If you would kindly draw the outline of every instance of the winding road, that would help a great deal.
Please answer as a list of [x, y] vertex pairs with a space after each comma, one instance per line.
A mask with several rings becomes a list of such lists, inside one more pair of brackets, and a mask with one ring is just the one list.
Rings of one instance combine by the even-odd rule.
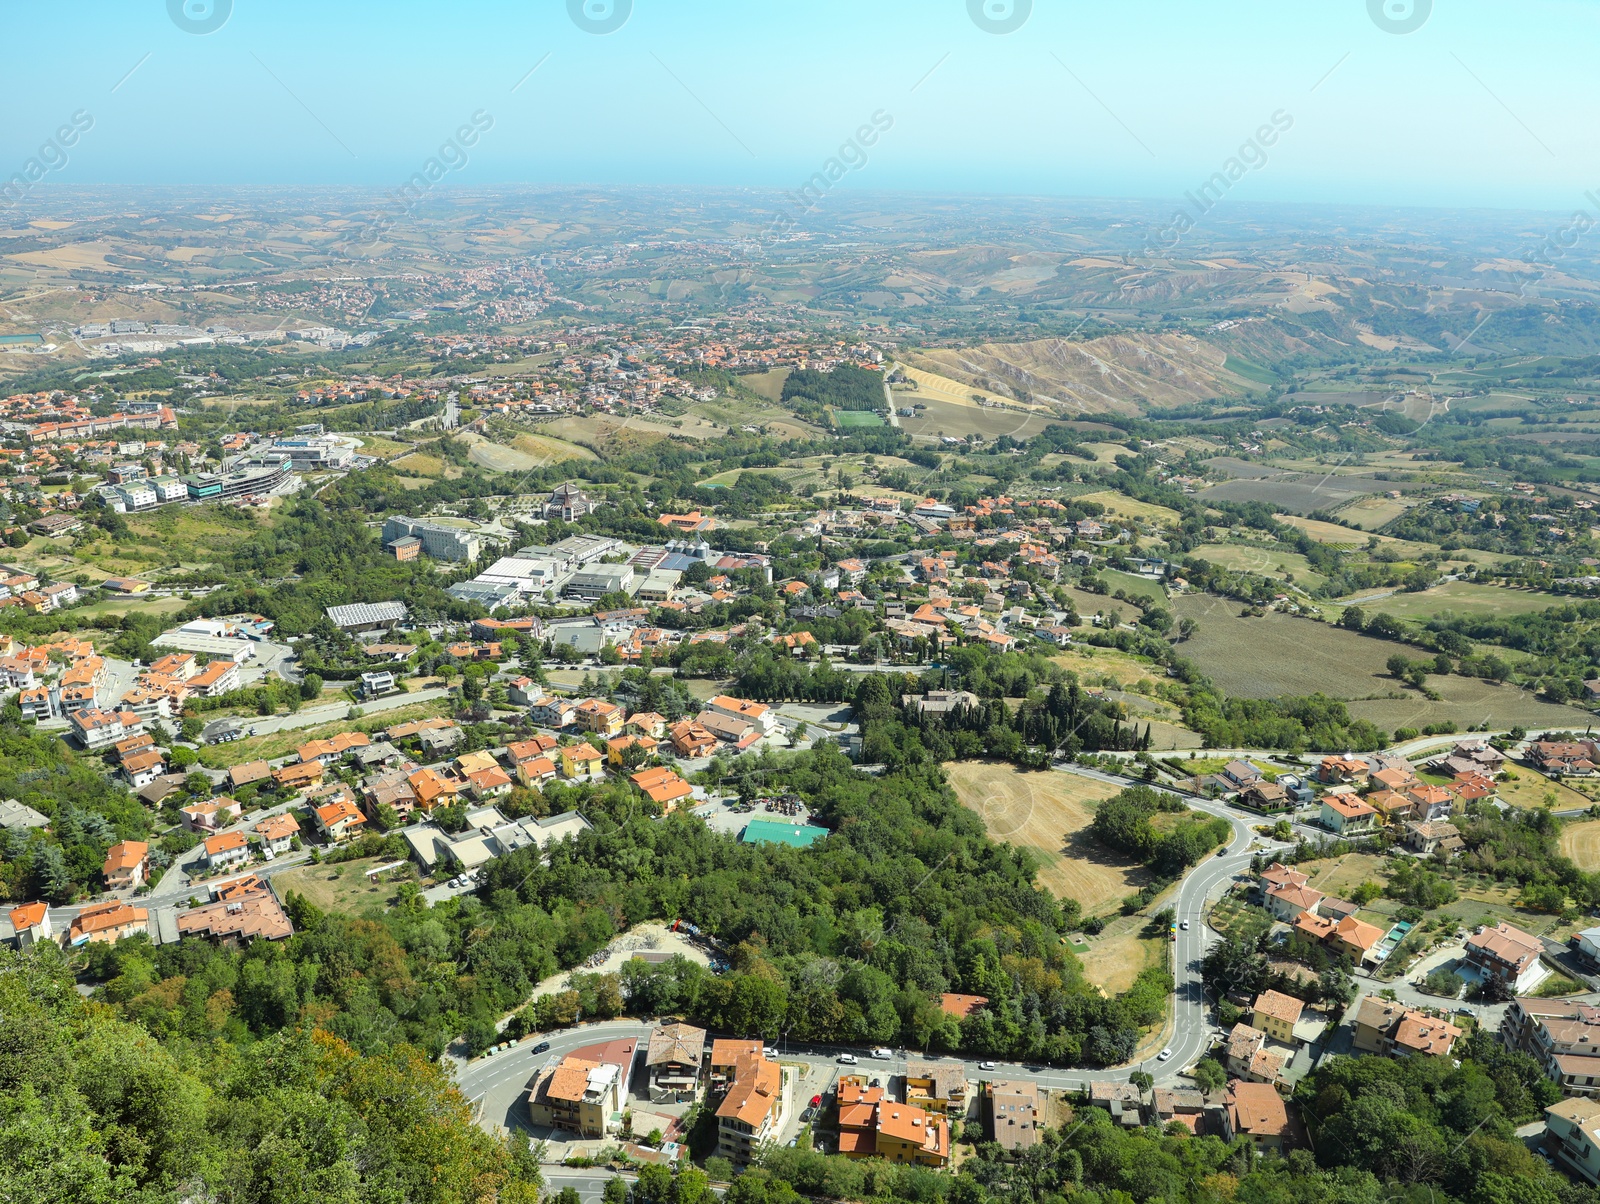
[[[1100, 1071], [1084, 1068], [1062, 1069], [998, 1061], [991, 1070], [978, 1058], [935, 1059], [960, 1062], [969, 1079], [1025, 1079], [1055, 1090], [1084, 1091], [1089, 1081], [1110, 1077], [1123, 1082], [1132, 1071], [1145, 1070], [1157, 1083], [1168, 1084], [1182, 1076], [1222, 1034], [1211, 1021], [1199, 973], [1207, 947], [1218, 938], [1203, 921], [1207, 901], [1248, 871], [1253, 851], [1269, 853], [1288, 846], [1260, 837], [1251, 830], [1248, 820], [1222, 803], [1175, 791], [1192, 807], [1229, 821], [1234, 835], [1224, 854], [1209, 856], [1190, 870], [1171, 902], [1179, 921], [1189, 920], [1189, 930], [1180, 929], [1173, 944], [1174, 1008], [1166, 1030], [1171, 1056]], [[587, 1045], [623, 1037], [637, 1037], [646, 1046], [652, 1024], [631, 1018], [545, 1033], [548, 1049], [535, 1054], [538, 1041], [529, 1038], [502, 1052], [453, 1066], [457, 1083], [478, 1110], [480, 1122], [490, 1128], [528, 1129], [524, 1102], [529, 1081], [546, 1061]], [[873, 1059], [867, 1049], [825, 1044], [783, 1044], [779, 1060], [804, 1067], [806, 1091], [819, 1092], [837, 1073], [836, 1057], [847, 1052], [858, 1056], [860, 1072], [876, 1075], [905, 1074], [907, 1053], [899, 1050], [889, 1059]], [[1056, 769], [1124, 787], [1133, 780], [1079, 766]]]

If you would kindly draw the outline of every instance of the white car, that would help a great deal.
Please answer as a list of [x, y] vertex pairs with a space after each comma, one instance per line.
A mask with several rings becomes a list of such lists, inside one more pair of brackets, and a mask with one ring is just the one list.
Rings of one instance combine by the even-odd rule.
[[996, 1063], [989, 1061], [984, 1061], [979, 1063], [979, 1069], [983, 1071], [993, 1071], [997, 1069]]
[[1182, 921], [1180, 926], [1182, 930], [1186, 931], [1190, 929], [1190, 922], [1187, 920]]
[[1158, 1055], [1158, 1061], [1164, 1061], [1170, 1059], [1173, 1055], [1173, 1050], [1169, 1047], [1163, 1049]]
[[880, 1047], [872, 1050], [870, 1055], [874, 1058], [880, 1060], [889, 1060], [892, 1056], [892, 1052], [887, 1048]]
[[775, 1060], [779, 1057], [778, 1050], [774, 1047], [765, 1047], [763, 1051], [763, 1056], [768, 1059]]
[[858, 1058], [852, 1054], [841, 1054], [836, 1059], [837, 1063], [843, 1065], [858, 1065]]

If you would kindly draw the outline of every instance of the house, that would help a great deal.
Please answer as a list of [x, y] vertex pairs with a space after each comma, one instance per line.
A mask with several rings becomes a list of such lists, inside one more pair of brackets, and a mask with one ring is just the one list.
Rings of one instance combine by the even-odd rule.
[[1403, 827], [1400, 843], [1414, 853], [1425, 856], [1433, 855], [1436, 851], [1442, 849], [1448, 858], [1464, 850], [1465, 846], [1456, 826], [1446, 821], [1421, 822], [1409, 821]]
[[1221, 776], [1228, 781], [1233, 789], [1241, 789], [1264, 779], [1264, 773], [1251, 763], [1236, 759], [1225, 765], [1221, 772]]
[[771, 735], [778, 727], [777, 711], [761, 703], [724, 696], [715, 696], [706, 705], [706, 711], [716, 715], [720, 715], [749, 724], [763, 736]]
[[1256, 1150], [1282, 1151], [1293, 1143], [1286, 1102], [1272, 1085], [1235, 1080], [1229, 1083], [1223, 1106], [1223, 1139], [1230, 1143], [1237, 1137], [1245, 1137]]
[[1564, 1099], [1545, 1108], [1545, 1151], [1559, 1160], [1560, 1164], [1592, 1184], [1600, 1185], [1600, 1099], [1579, 1097]]
[[530, 717], [534, 723], [557, 730], [571, 726], [576, 720], [576, 704], [569, 699], [547, 697], [530, 708]]
[[102, 873], [107, 890], [134, 890], [147, 881], [149, 868], [149, 845], [144, 842], [125, 840], [114, 845], [108, 850]]
[[1374, 790], [1390, 790], [1402, 793], [1420, 784], [1414, 773], [1407, 767], [1398, 767], [1385, 766], [1370, 770], [1368, 776], [1368, 786]]
[[515, 705], [532, 707], [542, 701], [544, 697], [543, 688], [534, 679], [522, 675], [507, 682], [508, 700]]
[[1593, 776], [1600, 765], [1600, 748], [1595, 741], [1586, 740], [1577, 742], [1543, 741], [1531, 743], [1527, 749], [1527, 759], [1533, 766], [1549, 776]]
[[736, 719], [721, 713], [708, 710], [700, 713], [695, 721], [706, 731], [720, 741], [732, 745], [736, 750], [741, 752], [750, 747], [761, 738], [761, 733], [754, 725], [741, 719]]
[[167, 772], [164, 757], [160, 752], [152, 750], [136, 753], [124, 759], [120, 769], [134, 790], [139, 790]]
[[510, 793], [513, 787], [513, 779], [498, 765], [475, 772], [468, 777], [474, 796], [481, 800], [491, 799]]
[[1038, 1146], [1045, 1124], [1040, 1089], [1035, 1083], [1023, 1081], [1001, 1081], [985, 1083], [984, 1092], [986, 1117], [990, 1138], [1011, 1154]]
[[179, 809], [187, 830], [198, 832], [212, 832], [232, 822], [241, 812], [240, 804], [225, 795], [214, 799], [187, 805]]
[[53, 926], [47, 903], [42, 901], [22, 905], [10, 910], [9, 917], [17, 947], [24, 950], [42, 940], [53, 940]]
[[143, 731], [143, 721], [131, 711], [107, 712], [94, 707], [88, 707], [72, 713], [70, 719], [73, 731], [83, 746], [90, 751], [101, 751], [134, 734]]
[[188, 909], [179, 915], [176, 922], [180, 936], [205, 939], [226, 947], [237, 947], [258, 939], [273, 940], [285, 939], [293, 933], [293, 927], [286, 913], [271, 890], [255, 876], [248, 876], [235, 886], [223, 892], [216, 901]]
[[839, 1120], [839, 1153], [854, 1159], [877, 1157], [896, 1163], [943, 1167], [950, 1163], [949, 1118], [888, 1099], [881, 1087], [870, 1087], [855, 1076], [841, 1081], [838, 1090]]
[[966, 1116], [968, 1105], [968, 1085], [964, 1068], [960, 1063], [931, 1062], [913, 1058], [908, 1061], [904, 1082], [905, 1102], [926, 1111], [959, 1118]]
[[330, 767], [343, 759], [354, 750], [366, 747], [370, 744], [370, 738], [363, 732], [345, 732], [323, 740], [313, 741], [300, 747], [297, 751], [300, 762], [305, 763], [314, 761], [325, 767]]
[[271, 776], [276, 784], [286, 789], [295, 790], [307, 789], [319, 785], [326, 771], [319, 759], [287, 765], [273, 772]]
[[193, 691], [203, 697], [215, 697], [237, 690], [241, 683], [241, 670], [238, 662], [230, 660], [214, 661], [188, 680], [188, 684]]
[[1292, 924], [1302, 912], [1317, 913], [1319, 905], [1324, 895], [1308, 886], [1283, 886], [1268, 890], [1266, 894], [1266, 907], [1275, 918]]
[[671, 728], [671, 740], [674, 748], [680, 756], [693, 759], [710, 755], [716, 747], [717, 739], [698, 722], [689, 718], [680, 721]]
[[516, 768], [518, 780], [521, 784], [532, 789], [540, 789], [547, 783], [555, 779], [557, 775], [557, 765], [547, 756], [540, 756], [529, 760], [518, 762]]
[[342, 799], [317, 808], [313, 812], [317, 829], [330, 841], [339, 841], [355, 833], [367, 822], [365, 816], [353, 803]]
[[1353, 963], [1358, 966], [1371, 959], [1373, 951], [1383, 940], [1384, 934], [1382, 929], [1347, 915], [1337, 923], [1333, 932], [1325, 942], [1334, 950], [1350, 957]]
[[659, 714], [651, 712], [639, 712], [630, 716], [624, 725], [625, 730], [658, 740], [665, 737], [668, 724], [665, 718]]
[[1465, 960], [1484, 974], [1510, 987], [1514, 993], [1520, 994], [1531, 988], [1541, 977], [1540, 959], [1543, 948], [1540, 939], [1502, 921], [1491, 928], [1482, 927], [1465, 941]]
[[575, 743], [559, 748], [559, 759], [562, 775], [576, 781], [598, 781], [604, 778], [603, 761], [604, 755], [587, 743]]
[[579, 703], [574, 709], [574, 720], [582, 730], [595, 733], [607, 738], [619, 735], [623, 727], [625, 712], [620, 706], [601, 700], [592, 698]]
[[363, 698], [373, 698], [394, 692], [398, 687], [396, 675], [390, 670], [363, 672], [360, 677], [360, 692]]
[[254, 825], [254, 830], [260, 838], [264, 853], [270, 858], [290, 850], [293, 841], [299, 833], [299, 823], [291, 813], [284, 812], [266, 818]]
[[1415, 1054], [1448, 1056], [1463, 1032], [1443, 1017], [1397, 1002], [1370, 995], [1361, 1000], [1354, 1023], [1353, 1049], [1397, 1057]]
[[264, 759], [234, 766], [229, 770], [228, 777], [230, 788], [235, 790], [271, 777], [273, 772], [269, 764]]
[[245, 863], [249, 856], [249, 845], [243, 833], [236, 831], [213, 834], [204, 840], [204, 850], [208, 866], [214, 870]]
[[1540, 1063], [1546, 1073], [1568, 1095], [1600, 1096], [1600, 1007], [1572, 999], [1520, 997], [1513, 1000], [1502, 1018], [1500, 1036], [1508, 1048], [1531, 1055]]
[[706, 1047], [706, 1030], [682, 1023], [658, 1025], [652, 1033], [645, 1062], [650, 1099], [656, 1103], [674, 1103], [692, 1101], [697, 1093]]
[[1275, 1085], [1281, 1081], [1283, 1069], [1287, 1061], [1285, 1056], [1266, 1047], [1266, 1033], [1240, 1021], [1230, 1032], [1225, 1048], [1224, 1065], [1230, 1075], [1247, 1082]]
[[775, 1140], [785, 1124], [789, 1109], [790, 1080], [777, 1062], [770, 1060], [759, 1050], [739, 1056], [736, 1062], [726, 1090], [716, 1111], [718, 1140], [717, 1153], [739, 1165], [748, 1164], [763, 1145]]
[[534, 1125], [562, 1129], [590, 1139], [602, 1139], [617, 1128], [628, 1097], [628, 1086], [637, 1040], [625, 1039], [581, 1048], [564, 1057], [550, 1059], [536, 1076], [528, 1098], [529, 1119]]
[[1412, 801], [1411, 818], [1424, 822], [1448, 818], [1453, 812], [1457, 796], [1447, 787], [1428, 784], [1419, 784], [1405, 791], [1406, 796]]
[[1268, 990], [1261, 993], [1253, 1003], [1251, 1025], [1272, 1039], [1290, 1045], [1296, 1044], [1293, 1028], [1299, 1022], [1304, 1006], [1303, 1001], [1275, 990]]
[[606, 750], [607, 764], [616, 769], [626, 768], [625, 758], [630, 749], [637, 748], [646, 756], [654, 752], [659, 745], [659, 741], [647, 736], [640, 736], [632, 734], [626, 734], [606, 740]]
[[1263, 780], [1249, 783], [1239, 791], [1238, 804], [1269, 814], [1292, 810], [1293, 804], [1286, 787], [1278, 783], [1270, 783]]
[[1091, 1081], [1088, 1086], [1088, 1105], [1106, 1110], [1115, 1122], [1129, 1128], [1141, 1125], [1143, 1107], [1141, 1090], [1136, 1086], [1126, 1082]]
[[1329, 794], [1321, 800], [1320, 818], [1322, 825], [1343, 836], [1349, 836], [1370, 833], [1377, 828], [1377, 812], [1373, 807], [1358, 799]]
[[1326, 756], [1319, 763], [1318, 779], [1327, 784], [1351, 783], [1366, 775], [1370, 768], [1367, 762], [1361, 759], [1349, 756]]
[[94, 942], [114, 943], [124, 937], [148, 932], [148, 911], [121, 901], [111, 901], [85, 907], [72, 921], [68, 931], [68, 945], [74, 947]]
[[664, 814], [674, 811], [681, 800], [691, 797], [693, 788], [674, 771], [660, 766], [632, 774], [629, 779], [654, 802], [662, 806]]
[[1273, 862], [1257, 875], [1264, 892], [1281, 887], [1300, 886], [1307, 886], [1310, 880], [1308, 875], [1277, 862]]

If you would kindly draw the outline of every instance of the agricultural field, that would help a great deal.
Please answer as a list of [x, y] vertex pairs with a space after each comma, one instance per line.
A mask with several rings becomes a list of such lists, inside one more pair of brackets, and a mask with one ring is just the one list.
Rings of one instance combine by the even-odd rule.
[[1353, 503], [1336, 512], [1341, 519], [1354, 524], [1368, 531], [1375, 531], [1420, 503], [1418, 499], [1391, 498], [1385, 497], [1368, 497]]
[[1087, 916], [1111, 911], [1123, 898], [1138, 891], [1152, 879], [1148, 871], [1123, 856], [1105, 851], [1088, 834], [1095, 804], [1115, 795], [1119, 788], [1102, 782], [1054, 771], [1024, 773], [1011, 765], [968, 761], [946, 766], [951, 784], [963, 804], [979, 814], [992, 838], [1035, 851], [1041, 861], [1038, 883], [1059, 897], [1076, 899]]
[[[1289, 473], [1282, 473], [1257, 479], [1233, 479], [1205, 489], [1196, 496], [1203, 500], [1213, 499], [1234, 502], [1259, 501], [1289, 513], [1306, 514], [1319, 510], [1331, 510], [1367, 499], [1372, 495], [1399, 488], [1421, 489], [1425, 486], [1414, 484], [1407, 486], [1368, 477], [1343, 475], [1324, 470]], [[1364, 527], [1380, 525], [1352, 518]], [[1389, 504], [1404, 507], [1405, 501], [1396, 501]]]
[[1119, 589], [1131, 597], [1143, 598], [1162, 606], [1167, 604], [1167, 596], [1161, 582], [1115, 570], [1108, 569], [1100, 571], [1099, 576], [1112, 591], [1112, 595], [1107, 595], [1108, 600], [1115, 604], [1114, 594]]
[[976, 434], [990, 441], [1006, 434], [1019, 441], [1032, 438], [1051, 424], [1054, 415], [964, 404], [908, 393], [896, 393], [896, 406], [918, 404], [926, 407], [916, 417], [900, 417], [900, 425], [913, 439], [933, 439], [943, 436], [958, 438]]
[[575, 460], [595, 461], [600, 457], [590, 449], [548, 435], [529, 432], [518, 432], [511, 443], [511, 449], [527, 460], [528, 464], [520, 466], [525, 469], [548, 463]]
[[[1372, 611], [1382, 611], [1400, 619], [1425, 620], [1445, 612], [1460, 616], [1504, 617], [1544, 610], [1570, 601], [1552, 594], [1451, 580], [1424, 591], [1395, 593], [1371, 604]], [[1353, 597], [1342, 601], [1347, 604], [1357, 599]]]
[[1268, 576], [1282, 576], [1285, 572], [1293, 574], [1295, 582], [1303, 587], [1310, 588], [1323, 583], [1326, 579], [1313, 570], [1302, 554], [1274, 545], [1212, 544], [1195, 548], [1192, 555], [1229, 570]]
[[1141, 502], [1110, 490], [1081, 495], [1075, 500], [1100, 504], [1110, 513], [1120, 518], [1171, 527], [1179, 522], [1179, 514], [1169, 508], [1150, 503]]
[[740, 383], [775, 404], [781, 400], [783, 386], [792, 370], [786, 367], [773, 369], [762, 373], [746, 374], [740, 377]]
[[1385, 662], [1402, 646], [1306, 619], [1272, 612], [1258, 618], [1241, 618], [1239, 602], [1193, 593], [1172, 600], [1172, 610], [1179, 618], [1192, 618], [1199, 624], [1196, 633], [1178, 647], [1226, 693], [1240, 697], [1265, 698], [1321, 692], [1350, 702], [1350, 713], [1389, 731], [1402, 726], [1419, 727], [1448, 720], [1463, 728], [1487, 722], [1493, 727], [1581, 727], [1592, 719], [1586, 711], [1543, 702], [1521, 688], [1457, 676], [1429, 677], [1429, 684], [1442, 698], [1434, 703], [1390, 677]]
[[358, 914], [371, 910], [382, 911], [396, 891], [392, 882], [370, 883], [366, 876], [369, 871], [384, 863], [372, 857], [335, 864], [309, 865], [284, 872], [273, 880], [275, 888], [281, 895], [294, 891], [322, 910]]
[[1560, 837], [1560, 849], [1563, 855], [1569, 857], [1580, 870], [1591, 873], [1600, 870], [1600, 820], [1585, 820], [1576, 822], [1566, 822]]

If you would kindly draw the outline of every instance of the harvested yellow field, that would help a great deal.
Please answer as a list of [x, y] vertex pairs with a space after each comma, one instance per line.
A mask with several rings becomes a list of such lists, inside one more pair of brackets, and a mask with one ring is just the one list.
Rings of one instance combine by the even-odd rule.
[[1118, 934], [1091, 939], [1089, 951], [1077, 955], [1087, 979], [1109, 997], [1130, 989], [1141, 972], [1149, 967], [1160, 967], [1164, 962], [1166, 941], [1138, 936], [1146, 920], [1139, 916], [1138, 925]]
[[1101, 505], [1110, 513], [1120, 517], [1166, 525], [1176, 525], [1180, 516], [1169, 508], [1132, 499], [1113, 491], [1108, 490], [1081, 496], [1075, 500], [1082, 502], [1092, 502]]
[[524, 433], [516, 436], [513, 445], [515, 449], [548, 462], [558, 462], [570, 460], [598, 460], [599, 456], [587, 448], [546, 436]]
[[1560, 835], [1560, 851], [1577, 865], [1579, 869], [1589, 872], [1600, 870], [1600, 820], [1586, 820], [1567, 824]]
[[1118, 793], [1117, 786], [1062, 772], [1023, 772], [1007, 764], [971, 761], [946, 765], [948, 777], [962, 804], [979, 813], [991, 838], [1035, 851], [1041, 861], [1037, 882], [1060, 898], [1076, 899], [1086, 915], [1104, 913], [1151, 880], [1149, 872], [1123, 856], [1108, 852], [1087, 834], [1096, 804]]

